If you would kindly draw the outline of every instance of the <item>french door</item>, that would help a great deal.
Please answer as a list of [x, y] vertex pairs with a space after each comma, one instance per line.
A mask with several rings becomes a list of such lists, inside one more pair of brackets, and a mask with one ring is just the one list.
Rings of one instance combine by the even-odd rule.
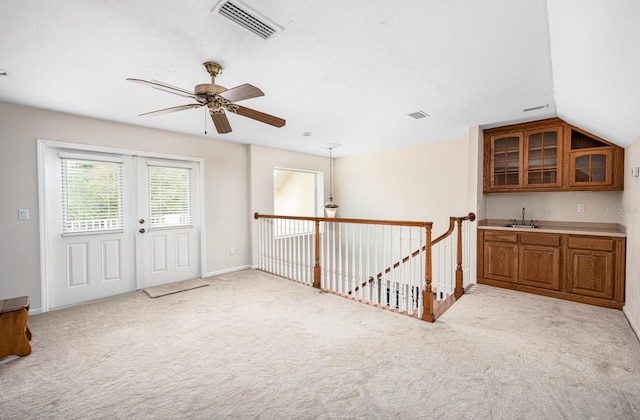
[[59, 147], [44, 147], [41, 153], [41, 188], [44, 241], [43, 310], [67, 306], [112, 296], [148, 287], [200, 276], [199, 162], [142, 157], [129, 154], [76, 150]]
[[137, 179], [138, 189], [136, 246], [138, 259], [137, 272], [141, 288], [154, 286], [195, 277], [199, 274], [199, 258], [200, 250], [198, 202], [198, 195], [193, 193], [199, 178], [199, 166], [195, 163], [142, 158], [137, 158]]

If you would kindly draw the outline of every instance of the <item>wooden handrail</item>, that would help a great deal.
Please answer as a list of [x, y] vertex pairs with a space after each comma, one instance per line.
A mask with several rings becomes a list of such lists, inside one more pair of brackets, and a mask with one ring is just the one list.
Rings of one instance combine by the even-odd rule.
[[453, 231], [455, 227], [455, 223], [461, 223], [466, 220], [468, 220], [472, 222], [475, 221], [476, 215], [470, 212], [467, 216], [461, 217], [450, 217], [450, 224], [448, 230], [433, 241], [431, 245], [435, 245], [450, 235]]
[[434, 222], [414, 221], [386, 220], [368, 219], [342, 218], [311, 217], [299, 216], [262, 215], [257, 212], [253, 214], [256, 220], [260, 218], [296, 220], [315, 221], [329, 222], [346, 223], [361, 224], [384, 225], [415, 227], [427, 227], [431, 228]]
[[[408, 256], [388, 267], [383, 271], [374, 276], [372, 276], [360, 285], [355, 288], [354, 292], [372, 282], [376, 279], [380, 279], [384, 274], [389, 273], [392, 269], [396, 269], [402, 264], [408, 262], [411, 258], [415, 257], [426, 250], [426, 244]], [[476, 215], [470, 212], [467, 216], [461, 217], [450, 217], [450, 224], [448, 230], [433, 241], [431, 245], [435, 245], [447, 237], [453, 232], [456, 223], [460, 224], [465, 221], [468, 220], [472, 222], [475, 221]], [[349, 292], [350, 295], [353, 292]]]

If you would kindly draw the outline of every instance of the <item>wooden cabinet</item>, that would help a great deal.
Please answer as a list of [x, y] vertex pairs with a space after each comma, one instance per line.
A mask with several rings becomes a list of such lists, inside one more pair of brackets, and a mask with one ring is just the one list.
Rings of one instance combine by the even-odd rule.
[[521, 267], [519, 279], [519, 283], [528, 286], [554, 290], [560, 290], [561, 264], [561, 236], [557, 234], [519, 233], [520, 237], [519, 258]]
[[584, 237], [570, 237], [568, 244], [568, 257], [570, 268], [567, 273], [567, 290], [572, 293], [598, 298], [609, 299], [616, 301], [624, 301], [624, 283], [619, 282], [619, 278], [624, 278], [624, 241], [620, 238]]
[[518, 277], [518, 256], [517, 233], [513, 232], [495, 231], [485, 232], [483, 248], [484, 268], [484, 274], [486, 278], [513, 283], [517, 283]]
[[478, 229], [478, 283], [491, 285], [607, 307], [621, 309], [624, 303], [625, 238], [514, 231]]
[[485, 193], [502, 192], [543, 191], [608, 190], [623, 190], [624, 167], [624, 149], [576, 127], [572, 126], [557, 118], [545, 120], [502, 127], [485, 130], [483, 177]]

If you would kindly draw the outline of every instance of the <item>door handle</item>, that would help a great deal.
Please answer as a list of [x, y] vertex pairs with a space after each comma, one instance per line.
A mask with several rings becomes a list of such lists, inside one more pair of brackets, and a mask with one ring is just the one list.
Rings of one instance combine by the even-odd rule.
[[146, 232], [144, 228], [140, 228], [139, 231], [141, 233], [145, 233]]

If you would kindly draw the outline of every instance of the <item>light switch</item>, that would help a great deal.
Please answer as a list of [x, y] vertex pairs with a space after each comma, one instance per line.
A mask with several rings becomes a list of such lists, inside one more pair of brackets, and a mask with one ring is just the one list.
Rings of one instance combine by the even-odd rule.
[[633, 177], [638, 177], [640, 174], [640, 167], [633, 167], [631, 171], [632, 178]]
[[19, 215], [18, 213], [19, 219], [20, 220], [28, 220], [29, 218], [29, 210], [27, 209], [19, 209]]

